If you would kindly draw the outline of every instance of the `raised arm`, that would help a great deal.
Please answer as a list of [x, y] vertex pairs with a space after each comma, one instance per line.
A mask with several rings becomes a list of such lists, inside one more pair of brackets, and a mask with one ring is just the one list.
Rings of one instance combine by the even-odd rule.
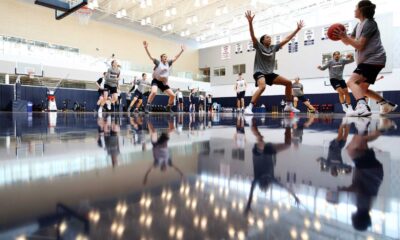
[[143, 44], [147, 54], [152, 61], [154, 61], [154, 59], [151, 55], [148, 49], [148, 45], [147, 41], [143, 41]]
[[181, 45], [181, 50], [172, 60], [173, 63], [179, 58], [184, 51], [185, 50], [185, 46], [183, 45]]
[[247, 18], [249, 25], [249, 27], [250, 35], [254, 46], [255, 45], [258, 43], [257, 37], [256, 39], [253, 26], [253, 20], [255, 16], [251, 11], [247, 11], [245, 14], [245, 17]]
[[279, 44], [280, 48], [281, 48], [291, 40], [304, 26], [304, 24], [303, 20], [302, 20], [297, 23], [297, 27], [295, 31], [294, 31], [289, 35], [281, 42]]
[[318, 69], [322, 71], [326, 70], [329, 66], [329, 62], [323, 66], [317, 66]]

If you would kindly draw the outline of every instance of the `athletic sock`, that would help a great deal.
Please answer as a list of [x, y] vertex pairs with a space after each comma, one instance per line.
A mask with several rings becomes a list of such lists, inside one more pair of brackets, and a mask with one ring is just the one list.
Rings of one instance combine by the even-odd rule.
[[252, 109], [254, 105], [252, 104], [254, 103], [251, 103], [247, 106], [251, 109]]
[[357, 100], [357, 104], [366, 105], [367, 105], [366, 100], [365, 98], [361, 98]]

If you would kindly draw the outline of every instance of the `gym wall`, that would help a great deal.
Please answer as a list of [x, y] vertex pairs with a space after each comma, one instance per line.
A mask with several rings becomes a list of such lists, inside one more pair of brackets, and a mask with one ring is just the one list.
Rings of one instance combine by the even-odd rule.
[[[136, 65], [152, 65], [143, 48], [142, 40], [147, 40], [152, 54], [157, 57], [164, 53], [172, 57], [176, 55], [180, 50], [180, 44], [172, 41], [160, 39], [156, 36], [101, 22], [90, 21], [88, 25], [80, 25], [78, 20], [73, 14], [60, 21], [55, 20], [54, 15], [54, 10], [35, 5], [32, 1], [0, 0], [0, 9], [4, 10], [0, 15], [0, 34], [9, 36], [13, 36], [79, 48], [81, 53], [90, 55], [107, 57], [114, 53], [116, 54], [117, 58], [130, 61]], [[174, 67], [175, 71], [188, 71], [198, 73], [198, 50], [188, 47]], [[100, 51], [95, 51], [97, 47]]]

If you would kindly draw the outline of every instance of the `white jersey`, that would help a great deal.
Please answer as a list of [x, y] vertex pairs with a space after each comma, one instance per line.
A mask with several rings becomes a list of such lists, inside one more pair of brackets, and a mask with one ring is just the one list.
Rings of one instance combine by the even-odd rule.
[[241, 92], [246, 90], [246, 83], [244, 79], [238, 79], [236, 82], [236, 88], [237, 92]]
[[172, 64], [172, 60], [167, 61], [169, 62], [163, 63], [155, 58], [154, 61], [155, 67], [153, 73], [153, 78], [159, 80], [162, 78], [168, 78], [170, 73], [170, 69]]
[[177, 98], [179, 99], [183, 98], [183, 95], [181, 91], [178, 91], [177, 94]]

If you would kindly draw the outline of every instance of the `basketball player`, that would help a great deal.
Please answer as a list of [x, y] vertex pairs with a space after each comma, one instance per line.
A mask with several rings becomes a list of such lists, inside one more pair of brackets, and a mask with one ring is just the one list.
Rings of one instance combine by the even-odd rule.
[[294, 98], [294, 106], [297, 107], [297, 102], [300, 100], [308, 109], [310, 113], [315, 113], [316, 111], [316, 110], [311, 104], [309, 100], [304, 95], [303, 86], [300, 82], [300, 78], [298, 77], [296, 77], [294, 82], [292, 85], [292, 90]]
[[194, 88], [190, 90], [189, 99], [189, 104], [190, 102], [189, 108], [189, 112], [196, 112], [196, 98], [195, 94], [197, 90], [197, 89]]
[[386, 62], [386, 53], [381, 41], [379, 28], [374, 18], [376, 5], [370, 1], [362, 0], [357, 5], [355, 11], [355, 17], [361, 21], [355, 27], [351, 36], [348, 36], [345, 31], [338, 29], [334, 30], [334, 36], [340, 38], [343, 43], [347, 45], [350, 45], [356, 49], [356, 54], [357, 66], [347, 83], [357, 101], [356, 107], [354, 111], [348, 111], [345, 115], [350, 116], [362, 117], [371, 115], [371, 111], [365, 99], [366, 96], [377, 101], [381, 106], [380, 114], [386, 114], [395, 111], [398, 105], [390, 102], [381, 97], [379, 94], [369, 89], [370, 84], [374, 84], [379, 73], [385, 66]]
[[204, 106], [205, 98], [201, 93], [198, 98], [199, 100], [199, 105], [198, 110], [199, 108], [199, 113], [204, 113]]
[[211, 115], [212, 111], [212, 96], [213, 95], [209, 94], [208, 93], [206, 103], [207, 110]]
[[237, 94], [237, 112], [242, 111], [243, 113], [244, 109], [244, 103], [245, 91], [247, 87], [247, 84], [242, 75], [241, 71], [238, 75], [238, 79], [236, 80], [235, 89], [235, 90]]
[[[118, 64], [116, 60], [112, 60], [111, 67], [109, 68], [105, 77], [105, 81], [104, 88], [107, 91], [111, 98], [111, 110], [115, 112], [115, 104], [117, 103], [118, 99], [118, 85], [120, 73], [120, 68], [119, 70]], [[105, 103], [107, 99], [106, 95], [104, 100], [103, 98], [103, 102], [101, 106], [103, 106]]]
[[[142, 79], [139, 79], [135, 80], [134, 85], [129, 92], [129, 93], [132, 92], [133, 89], [136, 85], [136, 89], [134, 92], [134, 97], [129, 106], [127, 110], [127, 112], [130, 112], [133, 107], [135, 106], [134, 112], [135, 110], [136, 114], [139, 110], [138, 110], [142, 104], [143, 100], [143, 95], [146, 87], [151, 85], [147, 81], [147, 77], [146, 73], [142, 73]], [[136, 107], [135, 105], [136, 103]]]
[[183, 95], [180, 89], [179, 87], [175, 93], [176, 97], [177, 95], [178, 103], [178, 112], [183, 112], [184, 108], [183, 99]]
[[97, 102], [97, 109], [98, 113], [102, 113], [103, 109], [103, 105], [100, 105], [104, 102], [103, 101], [105, 97], [107, 100], [108, 94], [109, 93], [104, 90], [105, 78], [105, 77], [107, 73], [108, 72], [104, 72], [102, 77], [97, 80], [96, 83], [97, 89], [98, 87], [99, 98]]
[[275, 66], [275, 53], [286, 44], [302, 29], [304, 25], [303, 21], [298, 22], [296, 30], [286, 37], [283, 41], [276, 45], [271, 45], [271, 37], [268, 35], [263, 35], [259, 42], [255, 36], [253, 25], [253, 20], [255, 16], [251, 11], [247, 11], [245, 15], [248, 21], [251, 38], [256, 52], [254, 64], [254, 72], [255, 86], [258, 88], [252, 97], [250, 104], [246, 108], [244, 112], [247, 115], [253, 115], [252, 108], [257, 102], [268, 84], [270, 86], [275, 85], [281, 85], [285, 86], [285, 91], [286, 105], [284, 109], [285, 112], [298, 112], [300, 111], [293, 106], [292, 86], [292, 82], [283, 77], [273, 73]]
[[345, 59], [341, 58], [341, 54], [338, 50], [333, 53], [333, 59], [329, 61], [323, 66], [317, 66], [318, 69], [323, 71], [329, 68], [329, 74], [331, 86], [337, 91], [339, 96], [339, 100], [342, 106], [343, 112], [347, 112], [348, 109], [352, 110], [351, 104], [351, 100], [346, 83], [343, 79], [343, 71], [345, 65], [354, 62], [354, 58], [352, 54], [348, 54]]
[[181, 55], [184, 51], [184, 45], [181, 46], [181, 51], [170, 61], [165, 53], [160, 56], [160, 61], [152, 57], [148, 49], [148, 43], [144, 40], [143, 44], [147, 54], [152, 61], [155, 65], [153, 73], [153, 79], [151, 83], [151, 92], [148, 99], [145, 109], [145, 113], [149, 113], [151, 109], [151, 104], [155, 97], [157, 93], [158, 88], [169, 96], [169, 99], [167, 107], [167, 112], [173, 112], [171, 107], [172, 107], [174, 102], [175, 96], [174, 92], [169, 88], [168, 81], [169, 73], [172, 65]]

